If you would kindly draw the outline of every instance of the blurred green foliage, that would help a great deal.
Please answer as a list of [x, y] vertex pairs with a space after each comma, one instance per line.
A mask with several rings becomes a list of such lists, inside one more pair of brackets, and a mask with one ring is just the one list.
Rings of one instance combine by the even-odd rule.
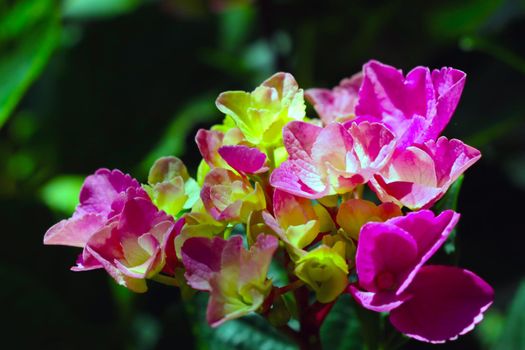
[[[119, 168], [144, 180], [150, 165], [161, 155], [180, 155], [194, 173], [200, 160], [193, 139], [196, 129], [221, 121], [213, 101], [220, 91], [231, 89], [250, 90], [275, 71], [291, 71], [302, 87], [330, 86], [359, 70], [364, 62], [372, 57], [406, 70], [418, 64], [434, 67], [453, 66], [467, 71], [468, 79], [463, 98], [446, 135], [461, 138], [482, 150], [483, 160], [469, 171], [464, 183], [459, 179], [440, 203], [440, 209], [457, 208], [462, 215], [459, 235], [445, 246], [459, 264], [475, 271], [496, 286], [496, 302], [477, 331], [438, 348], [457, 349], [523, 349], [525, 287], [515, 288], [523, 277], [521, 203], [525, 190], [525, 100], [522, 95], [525, 82], [525, 2], [521, 0], [481, 0], [422, 2], [417, 0], [369, 1], [327, 0], [319, 3], [294, 0], [0, 0], [0, 201], [7, 242], [0, 246], [0, 272], [3, 282], [0, 298], [11, 301], [1, 311], [9, 322], [3, 342], [8, 349], [33, 347], [59, 349], [139, 349], [172, 348], [176, 343], [199, 349], [294, 348], [289, 339], [256, 316], [230, 322], [213, 331], [204, 324], [205, 295], [198, 295], [192, 302], [184, 301], [178, 290], [152, 285], [147, 295], [136, 295], [115, 285], [101, 272], [75, 274], [66, 269], [75, 262], [75, 250], [41, 246], [44, 230], [74, 210], [82, 178], [100, 167]], [[358, 349], [374, 337], [359, 327], [359, 315], [348, 295], [338, 300], [322, 329], [322, 343], [329, 349]], [[435, 347], [411, 341], [402, 348], [423, 349]], [[282, 271], [273, 267], [271, 275], [284, 284]], [[390, 345], [404, 339], [389, 339]], [[373, 322], [385, 322], [380, 316]]]

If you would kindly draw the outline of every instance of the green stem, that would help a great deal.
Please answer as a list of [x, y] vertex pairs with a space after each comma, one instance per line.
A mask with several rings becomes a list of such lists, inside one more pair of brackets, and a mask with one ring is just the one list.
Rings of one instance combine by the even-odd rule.
[[156, 274], [153, 278], [150, 279], [152, 280], [159, 283], [169, 286], [179, 287], [179, 284], [175, 278], [160, 274]]

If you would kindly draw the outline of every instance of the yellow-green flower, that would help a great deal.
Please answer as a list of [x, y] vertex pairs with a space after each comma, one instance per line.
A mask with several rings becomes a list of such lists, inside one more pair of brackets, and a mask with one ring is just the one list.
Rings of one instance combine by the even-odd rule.
[[322, 245], [302, 256], [297, 262], [295, 270], [296, 276], [308, 285], [315, 291], [317, 300], [323, 303], [328, 303], [336, 299], [344, 290], [348, 283], [348, 266], [345, 260], [345, 243], [341, 241], [335, 243], [333, 247]]

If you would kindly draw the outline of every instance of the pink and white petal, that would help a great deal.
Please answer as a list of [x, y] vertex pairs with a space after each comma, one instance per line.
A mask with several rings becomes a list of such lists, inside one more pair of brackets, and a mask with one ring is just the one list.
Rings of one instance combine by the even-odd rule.
[[322, 129], [321, 127], [309, 123], [298, 121], [292, 121], [285, 126], [283, 130], [283, 141], [287, 151], [291, 159], [301, 159], [307, 162], [311, 162], [311, 154], [313, 145]]
[[483, 314], [493, 302], [494, 292], [491, 286], [482, 279], [470, 271], [450, 266], [437, 266], [430, 265], [421, 268], [406, 293], [412, 296], [400, 306], [392, 311], [390, 315], [390, 321], [396, 329], [408, 336], [424, 342], [439, 343], [456, 339], [457, 337], [470, 331], [483, 319]]
[[386, 169], [381, 174], [387, 182], [401, 181], [414, 183], [430, 187], [437, 187], [438, 184], [434, 160], [431, 154], [420, 148], [411, 146], [395, 154]]
[[211, 289], [209, 282], [213, 275], [219, 272], [221, 268], [222, 255], [227, 241], [217, 237], [212, 239], [203, 237], [193, 237], [187, 239], [184, 243], [181, 250], [182, 257], [182, 261], [186, 270], [185, 275], [189, 285], [196, 289], [210, 291]]
[[435, 166], [438, 185], [444, 188], [444, 193], [452, 183], [465, 171], [478, 160], [480, 159], [481, 155], [480, 151], [472, 147], [465, 144], [461, 140], [453, 139], [449, 140], [445, 137], [440, 137], [436, 142], [430, 140], [423, 145], [417, 146], [432, 156]]
[[370, 182], [371, 187], [376, 193], [382, 202], [387, 202], [391, 201], [407, 207], [412, 210], [416, 210], [422, 208], [427, 208], [444, 195], [444, 193], [441, 188], [430, 187], [403, 181], [395, 181], [388, 184], [381, 175], [376, 175]]
[[305, 97], [313, 106], [322, 121], [325, 125], [330, 123], [336, 121], [335, 101], [336, 97], [332, 90], [320, 88], [313, 88], [305, 91]]
[[335, 168], [343, 171], [347, 169], [347, 153], [352, 150], [354, 143], [351, 136], [341, 123], [331, 123], [322, 129], [315, 141], [312, 147], [311, 152], [313, 163], [318, 168], [321, 173], [326, 173], [327, 164], [331, 165]]
[[362, 291], [353, 285], [349, 285], [349, 292], [358, 303], [365, 308], [377, 312], [389, 312], [401, 305], [408, 297], [407, 295], [403, 295], [399, 296], [394, 293], [384, 292], [378, 292], [378, 293]]
[[355, 123], [351, 124], [348, 130], [353, 140], [353, 151], [356, 155], [362, 169], [370, 168], [375, 172], [376, 172], [383, 168], [390, 159], [396, 146], [396, 137], [384, 124], [378, 123], [370, 123], [365, 121], [359, 124]]
[[78, 215], [66, 220], [63, 220], [51, 227], [45, 234], [43, 242], [47, 245], [61, 245], [77, 247], [84, 247], [91, 236], [105, 224], [106, 219], [104, 216], [94, 213], [89, 214]]
[[252, 174], [260, 172], [266, 161], [266, 155], [262, 152], [255, 148], [248, 147], [243, 145], [237, 145], [235, 146], [223, 146], [218, 149], [218, 152], [223, 159], [235, 170], [242, 174]]
[[430, 121], [429, 128], [425, 134], [426, 139], [436, 139], [446, 127], [459, 102], [466, 80], [466, 74], [459, 70], [447, 67], [440, 69], [432, 70], [432, 79], [437, 101], [437, 108], [435, 116]]
[[306, 198], [314, 199], [324, 197], [328, 189], [314, 167], [305, 162], [293, 161], [285, 161], [276, 169], [272, 173], [270, 177], [270, 184], [274, 187], [295, 195]]

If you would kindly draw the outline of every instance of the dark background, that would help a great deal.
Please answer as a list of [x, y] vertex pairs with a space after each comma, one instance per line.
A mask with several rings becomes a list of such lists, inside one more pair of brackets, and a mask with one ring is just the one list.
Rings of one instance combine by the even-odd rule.
[[[418, 64], [436, 68], [448, 65], [465, 71], [468, 76], [462, 99], [445, 135], [460, 138], [483, 152], [483, 158], [467, 172], [457, 208], [462, 215], [458, 233], [458, 264], [475, 272], [495, 286], [496, 301], [477, 330], [448, 344], [433, 346], [439, 349], [525, 349], [525, 288], [518, 289], [525, 275], [524, 205], [525, 183], [525, 0], [453, 1], [302, 1], [298, 0], [238, 1], [173, 0], [155, 1], [126, 0], [12, 1], [0, 0], [0, 126], [0, 207], [1, 211], [0, 290], [1, 342], [9, 348], [90, 349], [251, 348], [233, 335], [211, 333], [200, 325], [198, 303], [183, 303], [178, 290], [150, 283], [150, 292], [138, 296], [116, 286], [103, 271], [76, 273], [67, 270], [75, 261], [78, 249], [42, 246], [43, 233], [54, 223], [72, 213], [82, 178], [100, 167], [119, 168], [144, 181], [150, 165], [159, 156], [171, 154], [181, 157], [194, 173], [200, 157], [193, 140], [196, 129], [221, 121], [213, 100], [222, 91], [230, 89], [250, 90], [276, 71], [290, 71], [302, 87], [330, 87], [357, 71], [371, 57], [407, 71]], [[426, 349], [432, 346], [412, 341], [403, 348]]]

